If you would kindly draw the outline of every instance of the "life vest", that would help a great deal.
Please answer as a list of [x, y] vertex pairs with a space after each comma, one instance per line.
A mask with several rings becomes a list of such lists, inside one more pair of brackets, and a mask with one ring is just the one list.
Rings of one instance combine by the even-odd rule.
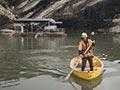
[[[90, 39], [88, 39], [86, 43], [82, 40], [79, 42], [78, 50], [85, 52], [88, 47], [92, 44], [92, 40]], [[93, 56], [93, 46], [91, 46], [91, 47], [87, 53], [85, 55], [86, 57]]]

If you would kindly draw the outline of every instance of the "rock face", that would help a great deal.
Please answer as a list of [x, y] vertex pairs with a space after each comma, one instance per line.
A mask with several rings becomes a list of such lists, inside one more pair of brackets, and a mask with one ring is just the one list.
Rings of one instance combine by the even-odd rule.
[[73, 28], [73, 24], [76, 28], [77, 26], [84, 27], [90, 27], [97, 28], [104, 27], [108, 27], [116, 25], [114, 22], [112, 22], [114, 18], [119, 18], [120, 10], [120, 1], [118, 0], [10, 0], [6, 0], [8, 6], [13, 9], [14, 14], [15, 14], [20, 18], [53, 18], [57, 20], [63, 20], [65, 24], [65, 25], [70, 26], [72, 25]]
[[7, 17], [12, 20], [15, 20], [16, 18], [14, 14], [8, 9], [5, 9], [1, 4], [0, 6], [0, 14]]

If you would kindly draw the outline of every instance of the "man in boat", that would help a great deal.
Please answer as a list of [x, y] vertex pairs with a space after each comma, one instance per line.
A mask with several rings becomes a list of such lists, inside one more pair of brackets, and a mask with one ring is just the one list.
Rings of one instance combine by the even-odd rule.
[[[85, 71], [84, 70], [86, 66], [86, 62], [89, 61], [90, 70], [93, 71], [93, 62], [92, 57], [93, 59], [93, 46], [95, 45], [95, 41], [93, 41], [90, 39], [89, 39], [87, 34], [86, 33], [82, 33], [81, 40], [79, 43], [79, 47], [78, 48], [80, 57], [82, 58], [82, 64], [81, 71]], [[86, 54], [84, 54], [84, 53], [90, 45], [92, 45]]]

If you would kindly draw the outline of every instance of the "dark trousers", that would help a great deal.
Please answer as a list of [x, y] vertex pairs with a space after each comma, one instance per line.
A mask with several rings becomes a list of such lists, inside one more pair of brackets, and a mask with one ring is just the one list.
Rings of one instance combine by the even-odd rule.
[[86, 66], [86, 62], [89, 61], [90, 70], [93, 71], [93, 62], [92, 57], [84, 57], [82, 60], [82, 64], [81, 71], [85, 71], [84, 70]]

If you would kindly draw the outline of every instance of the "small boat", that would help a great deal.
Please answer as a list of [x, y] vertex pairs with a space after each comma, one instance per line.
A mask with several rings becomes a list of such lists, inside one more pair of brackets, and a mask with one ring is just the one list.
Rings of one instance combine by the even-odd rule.
[[39, 35], [39, 37], [44, 36], [52, 36], [56, 37], [63, 36], [67, 36], [67, 34], [65, 32], [64, 28], [57, 28], [57, 26], [55, 25], [48, 25], [50, 26], [45, 26], [43, 30], [43, 31], [38, 32], [35, 36], [36, 39]]
[[2, 29], [1, 31], [0, 29], [0, 34], [4, 35], [8, 35], [11, 36], [16, 33], [16, 31], [8, 29]]
[[51, 32], [45, 31], [47, 32], [39, 32], [34, 36], [35, 38], [44, 36], [57, 37], [66, 36], [68, 35], [63, 32], [54, 31], [56, 32]]
[[[73, 74], [79, 78], [86, 80], [92, 80], [98, 77], [103, 74], [103, 67], [104, 67], [103, 63], [98, 57], [94, 56], [93, 58], [93, 62], [94, 70], [92, 71], [90, 71], [89, 65], [87, 61], [85, 71], [81, 71], [81, 69], [82, 63], [81, 65], [82, 61], [83, 60], [79, 57], [81, 56], [76, 56], [78, 57], [74, 57], [71, 61], [70, 64], [70, 68], [74, 70], [73, 73]], [[80, 62], [78, 66], [76, 67], [75, 67], [78, 62]]]
[[88, 80], [90, 81], [82, 79], [77, 77], [73, 75], [72, 77], [72, 81], [73, 81], [77, 84], [81, 86], [82, 88], [86, 88], [86, 90], [93, 90], [93, 88], [97, 87], [102, 81], [103, 79], [101, 74], [99, 77], [98, 77], [92, 80]]

